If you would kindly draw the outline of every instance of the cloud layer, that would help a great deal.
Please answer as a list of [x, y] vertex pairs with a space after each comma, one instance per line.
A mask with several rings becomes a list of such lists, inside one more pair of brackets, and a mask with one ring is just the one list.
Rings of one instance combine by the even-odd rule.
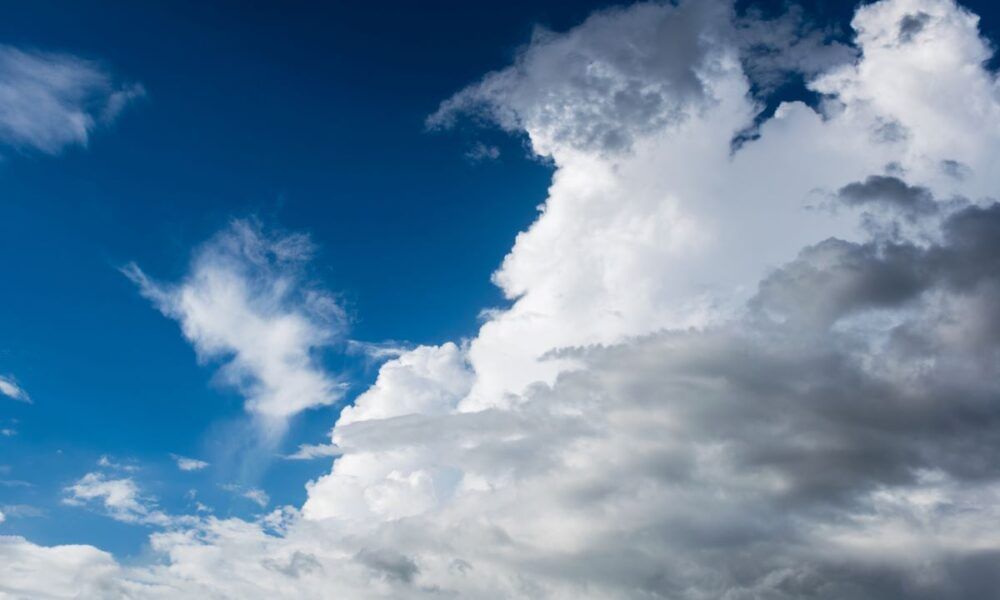
[[[90, 547], [42, 548], [12, 537], [0, 544], [2, 592], [70, 597], [84, 587], [92, 597], [467, 598], [891, 599], [989, 597], [997, 587], [1000, 421], [1000, 204], [996, 203], [1000, 97], [976, 17], [949, 0], [884, 0], [857, 9], [853, 49], [834, 44], [783, 19], [784, 29], [737, 17], [726, 2], [646, 4], [599, 13], [568, 33], [538, 33], [510, 68], [493, 73], [444, 103], [431, 124], [453, 125], [467, 112], [523, 134], [556, 166], [548, 199], [536, 222], [518, 238], [495, 277], [512, 306], [491, 313], [478, 335], [466, 343], [416, 347], [383, 364], [375, 384], [345, 410], [330, 435], [338, 456], [328, 474], [311, 483], [302, 509], [283, 507], [255, 521], [207, 517], [167, 524], [149, 540], [159, 563], [125, 567]], [[130, 273], [204, 355], [227, 357], [254, 410], [284, 415], [330, 398], [330, 378], [302, 357], [332, 334], [288, 296], [273, 264], [301, 254], [299, 242], [277, 241], [238, 225], [204, 247], [184, 282], [167, 288]], [[799, 71], [823, 98], [818, 107], [786, 102], [760, 124], [762, 90], [783, 70]], [[93, 477], [74, 494], [104, 503], [109, 513], [135, 514], [139, 492]], [[256, 344], [287, 318], [298, 325], [278, 350]], [[747, 40], [761, 34], [778, 55], [762, 63]], [[757, 124], [757, 137], [733, 143]]]

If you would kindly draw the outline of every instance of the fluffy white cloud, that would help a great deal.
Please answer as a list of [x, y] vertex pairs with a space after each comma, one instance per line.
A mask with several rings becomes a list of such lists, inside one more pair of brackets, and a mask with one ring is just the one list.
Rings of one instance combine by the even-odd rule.
[[4, 395], [12, 399], [28, 403], [31, 403], [31, 399], [27, 392], [16, 383], [12, 378], [8, 377], [0, 376], [0, 394]]
[[66, 496], [63, 501], [67, 504], [77, 506], [84, 506], [97, 501], [107, 514], [114, 519], [126, 522], [159, 525], [169, 525], [172, 519], [155, 507], [151, 499], [141, 496], [138, 485], [130, 478], [112, 479], [101, 473], [91, 471], [73, 484], [65, 488]]
[[170, 455], [175, 461], [179, 469], [183, 471], [198, 471], [206, 468], [211, 465], [206, 461], [181, 456], [174, 454]]
[[193, 259], [189, 274], [179, 284], [167, 285], [152, 281], [134, 263], [123, 270], [140, 288], [143, 295], [153, 301], [164, 314], [179, 321], [184, 335], [194, 346], [201, 360], [226, 360], [219, 373], [222, 380], [238, 388], [247, 398], [247, 408], [280, 431], [287, 417], [308, 408], [331, 404], [342, 396], [342, 386], [322, 369], [314, 355], [316, 350], [339, 338], [344, 326], [345, 314], [332, 297], [307, 285], [302, 276], [301, 265], [313, 250], [309, 239], [301, 235], [267, 236], [254, 221], [234, 221], [229, 228], [200, 248]]
[[[857, 9], [855, 48], [829, 47], [813, 35], [739, 20], [726, 3], [644, 4], [597, 14], [569, 33], [539, 33], [514, 63], [444, 103], [433, 123], [453, 123], [469, 110], [527, 135], [536, 150], [555, 164], [554, 181], [538, 220], [518, 238], [495, 278], [513, 305], [494, 312], [469, 343], [417, 347], [382, 365], [376, 383], [344, 411], [331, 436], [341, 453], [329, 473], [310, 484], [302, 511], [284, 508], [254, 521], [206, 518], [151, 536], [162, 563], [112, 571], [108, 583], [142, 582], [144, 597], [565, 598], [793, 599], [988, 598], [997, 587], [1000, 393], [1000, 206], [989, 197], [1000, 187], [993, 157], [1000, 148], [1000, 94], [973, 16], [949, 0], [884, 0]], [[763, 105], [753, 94], [784, 68], [804, 72], [823, 104], [785, 103], [748, 138]], [[763, 38], [780, 56], [760, 59], [746, 40]], [[21, 551], [33, 556], [54, 550], [28, 546]]]
[[92, 133], [98, 126], [112, 122], [127, 104], [145, 94], [142, 86], [135, 84], [118, 84], [106, 70], [98, 64], [69, 55], [28, 51], [0, 44], [0, 143], [18, 149], [32, 149], [54, 155], [69, 145], [86, 145]]

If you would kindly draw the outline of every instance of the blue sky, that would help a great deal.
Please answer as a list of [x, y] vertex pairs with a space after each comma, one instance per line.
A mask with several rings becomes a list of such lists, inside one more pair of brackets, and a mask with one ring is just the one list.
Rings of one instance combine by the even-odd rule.
[[[282, 458], [303, 444], [326, 444], [342, 410], [367, 390], [367, 397], [342, 424], [349, 441], [352, 423], [421, 416], [514, 413], [525, 422], [548, 421], [525, 408], [541, 397], [601, 388], [613, 347], [628, 356], [667, 331], [711, 331], [719, 307], [796, 304], [794, 288], [776, 300], [764, 296], [775, 270], [799, 266], [824, 239], [853, 244], [943, 244], [962, 207], [987, 207], [994, 181], [983, 168], [993, 147], [961, 127], [991, 122], [977, 112], [954, 127], [956, 143], [943, 149], [919, 137], [946, 121], [933, 101], [902, 100], [867, 79], [851, 87], [821, 76], [862, 60], [850, 25], [856, 3], [818, 0], [802, 3], [801, 19], [785, 20], [785, 2], [738, 2], [732, 29], [774, 51], [762, 58], [739, 36], [740, 77], [719, 76], [718, 103], [705, 102], [670, 68], [713, 51], [668, 45], [668, 57], [644, 71], [665, 38], [717, 34], [714, 12], [607, 2], [510, 2], [334, 3], [321, 7], [306, 2], [42, 2], [0, 4], [0, 103], [4, 101], [4, 48], [39, 56], [79, 57], [108, 81], [98, 94], [123, 93], [121, 110], [85, 105], [97, 118], [85, 137], [53, 147], [10, 141], [0, 106], [0, 376], [26, 391], [0, 398], [0, 532], [41, 545], [94, 544], [128, 565], [150, 558], [149, 534], [163, 528], [154, 515], [208, 514], [249, 523], [280, 506], [302, 507], [303, 514], [344, 516], [338, 490], [349, 488], [329, 457], [298, 461]], [[287, 431], [262, 444], [246, 382], [226, 383], [232, 352], [211, 353], [210, 342], [190, 332], [181, 292], [196, 288], [199, 256], [213, 263], [241, 222], [260, 234], [264, 254], [300, 233], [312, 240], [308, 259], [248, 266], [249, 280], [291, 278], [295, 292], [272, 303], [323, 331], [323, 310], [313, 311], [309, 292], [333, 301], [347, 326], [329, 343], [307, 345], [308, 371], [344, 383], [344, 395], [287, 414]], [[980, 17], [978, 38], [951, 0], [884, 0], [885, 13], [858, 13], [873, 32], [904, 12], [928, 38], [927, 64], [890, 63], [890, 67], [931, 87], [937, 62], [955, 40], [967, 71], [995, 83], [994, 62], [976, 62], [1000, 33], [1000, 13], [987, 1], [961, 2]], [[902, 193], [935, 197], [943, 208], [927, 221], [875, 211], [864, 218], [822, 202], [888, 179]], [[436, 500], [481, 480], [422, 455], [427, 468], [387, 461], [372, 470], [391, 484], [432, 482]], [[630, 79], [608, 113], [595, 108], [585, 80], [553, 68], [581, 58], [588, 65], [620, 67]], [[141, 487], [141, 513], [95, 510], [78, 486], [92, 473]], [[393, 496], [374, 484], [358, 495], [395, 520]], [[458, 126], [436, 131], [425, 123], [449, 97]], [[425, 346], [388, 362], [357, 349], [367, 343], [405, 350]], [[837, 293], [794, 271], [815, 296], [799, 304], [821, 306]], [[671, 126], [688, 118], [696, 122], [680, 150], [670, 145]], [[852, 146], [856, 131], [914, 147]], [[984, 91], [963, 80], [954, 84], [953, 107]], [[567, 495], [585, 496], [607, 484], [587, 475]], [[601, 413], [565, 431], [611, 430]], [[644, 113], [627, 93], [638, 86], [657, 99]], [[578, 441], [596, 466], [616, 451]], [[535, 450], [527, 445], [507, 455], [512, 473]], [[730, 185], [747, 192], [742, 206], [719, 199]], [[873, 100], [850, 95], [868, 85], [884, 113], [868, 115]], [[757, 325], [737, 310], [726, 315], [757, 336]], [[908, 318], [917, 301], [872, 321]], [[503, 444], [538, 432], [508, 434], [504, 422], [495, 429]], [[791, 315], [796, 337], [816, 324]], [[858, 112], [836, 112], [817, 90]], [[675, 383], [656, 380], [629, 389], [667, 389]], [[949, 471], [944, 460], [904, 468]], [[596, 10], [617, 7], [605, 21], [586, 21]], [[487, 485], [502, 489], [510, 473], [505, 470]], [[567, 374], [590, 370], [595, 378], [581, 383]], [[927, 165], [953, 165], [951, 180]], [[185, 471], [178, 456], [206, 462]], [[540, 427], [547, 440], [570, 434]], [[623, 150], [597, 134], [611, 130]], [[900, 237], [885, 241], [873, 223]], [[588, 414], [581, 403], [560, 414]], [[927, 289], [955, 292], [936, 279]], [[966, 351], [948, 347], [939, 362]], [[537, 25], [557, 33], [532, 37]], [[644, 28], [651, 18], [667, 33]]]

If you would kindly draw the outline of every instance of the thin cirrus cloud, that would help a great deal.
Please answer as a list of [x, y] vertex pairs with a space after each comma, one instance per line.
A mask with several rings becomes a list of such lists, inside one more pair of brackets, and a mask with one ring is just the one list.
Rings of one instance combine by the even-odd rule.
[[22, 49], [0, 44], [0, 145], [20, 150], [31, 150], [49, 154], [57, 154], [68, 146], [77, 145], [86, 146], [95, 129], [114, 121], [128, 104], [146, 94], [141, 84], [119, 83], [101, 64], [70, 55]]
[[[537, 34], [507, 69], [496, 71], [443, 103], [434, 123], [456, 126], [468, 111], [522, 133], [556, 168], [544, 211], [518, 239], [493, 278], [511, 300], [510, 308], [490, 312], [477, 335], [466, 342], [409, 348], [382, 365], [375, 383], [334, 424], [330, 440], [341, 453], [327, 474], [310, 483], [302, 508], [284, 507], [254, 520], [200, 517], [151, 535], [155, 563], [124, 566], [90, 546], [43, 547], [19, 538], [0, 538], [0, 581], [24, 594], [67, 596], [95, 589], [112, 596], [328, 597], [332, 589], [345, 598], [597, 598], [950, 599], [991, 597], [999, 585], [1000, 513], [1000, 385], [1000, 206], [997, 202], [1000, 106], [996, 75], [984, 67], [991, 51], [972, 14], [950, 0], [883, 0], [857, 8], [849, 49], [781, 22], [737, 20], [727, 2], [641, 4], [597, 13], [567, 32]], [[206, 346], [241, 364], [251, 411], [285, 380], [257, 375], [267, 361], [243, 359], [227, 328], [210, 337], [182, 294], [219, 298], [196, 257], [190, 277], [173, 287], [155, 286], [133, 271], [142, 288], [204, 354]], [[115, 515], [155, 511], [128, 485], [91, 476], [76, 494]], [[755, 90], [768, 90], [783, 70], [792, 70], [826, 99], [818, 107], [790, 101], [765, 117]], [[764, 36], [779, 55], [759, 57], [746, 32]], [[301, 310], [280, 293], [269, 316]], [[262, 297], [233, 285], [236, 309]]]

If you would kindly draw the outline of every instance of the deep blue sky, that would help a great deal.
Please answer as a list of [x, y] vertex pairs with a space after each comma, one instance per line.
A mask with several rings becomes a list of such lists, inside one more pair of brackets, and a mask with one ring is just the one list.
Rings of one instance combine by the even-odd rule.
[[[217, 490], [226, 480], [216, 472], [178, 474], [167, 454], [171, 452], [217, 459], [217, 445], [242, 411], [239, 396], [210, 383], [213, 368], [198, 364], [175, 324], [156, 312], [116, 268], [133, 259], [154, 276], [173, 281], [184, 273], [191, 250], [234, 217], [257, 215], [268, 224], [309, 232], [319, 245], [315, 276], [343, 297], [351, 311], [353, 339], [435, 343], [474, 334], [480, 309], [503, 302], [488, 278], [545, 196], [549, 167], [528, 158], [522, 141], [494, 131], [470, 128], [446, 133], [425, 133], [422, 121], [444, 98], [489, 71], [506, 65], [537, 23], [564, 30], [607, 2], [514, 1], [370, 3], [242, 2], [0, 2], [0, 43], [68, 53], [101, 61], [121, 79], [142, 83], [148, 93], [109, 128], [98, 131], [87, 148], [71, 148], [59, 156], [6, 153], [0, 165], [0, 374], [14, 374], [33, 396], [35, 404], [0, 403], [0, 426], [14, 423], [19, 435], [0, 439], [1, 504], [32, 504], [48, 516], [10, 520], [3, 529], [42, 543], [93, 542], [97, 531], [104, 547], [126, 555], [138, 552], [146, 531], [57, 503], [61, 488], [91, 469], [101, 454], [142, 465], [142, 481], [167, 509], [184, 509], [183, 491], [196, 486], [220, 514], [241, 514], [254, 508]], [[328, 460], [303, 464], [278, 461], [257, 480], [280, 503], [301, 503], [303, 482], [329, 469]], [[287, 444], [322, 441], [339, 408], [310, 412], [295, 422]], [[809, 10], [845, 25], [854, 3], [812, 2]], [[357, 394], [374, 374], [331, 351], [330, 366], [351, 372]], [[478, 140], [500, 147], [501, 159], [473, 164], [463, 154]], [[968, 3], [992, 26], [989, 2]]]

